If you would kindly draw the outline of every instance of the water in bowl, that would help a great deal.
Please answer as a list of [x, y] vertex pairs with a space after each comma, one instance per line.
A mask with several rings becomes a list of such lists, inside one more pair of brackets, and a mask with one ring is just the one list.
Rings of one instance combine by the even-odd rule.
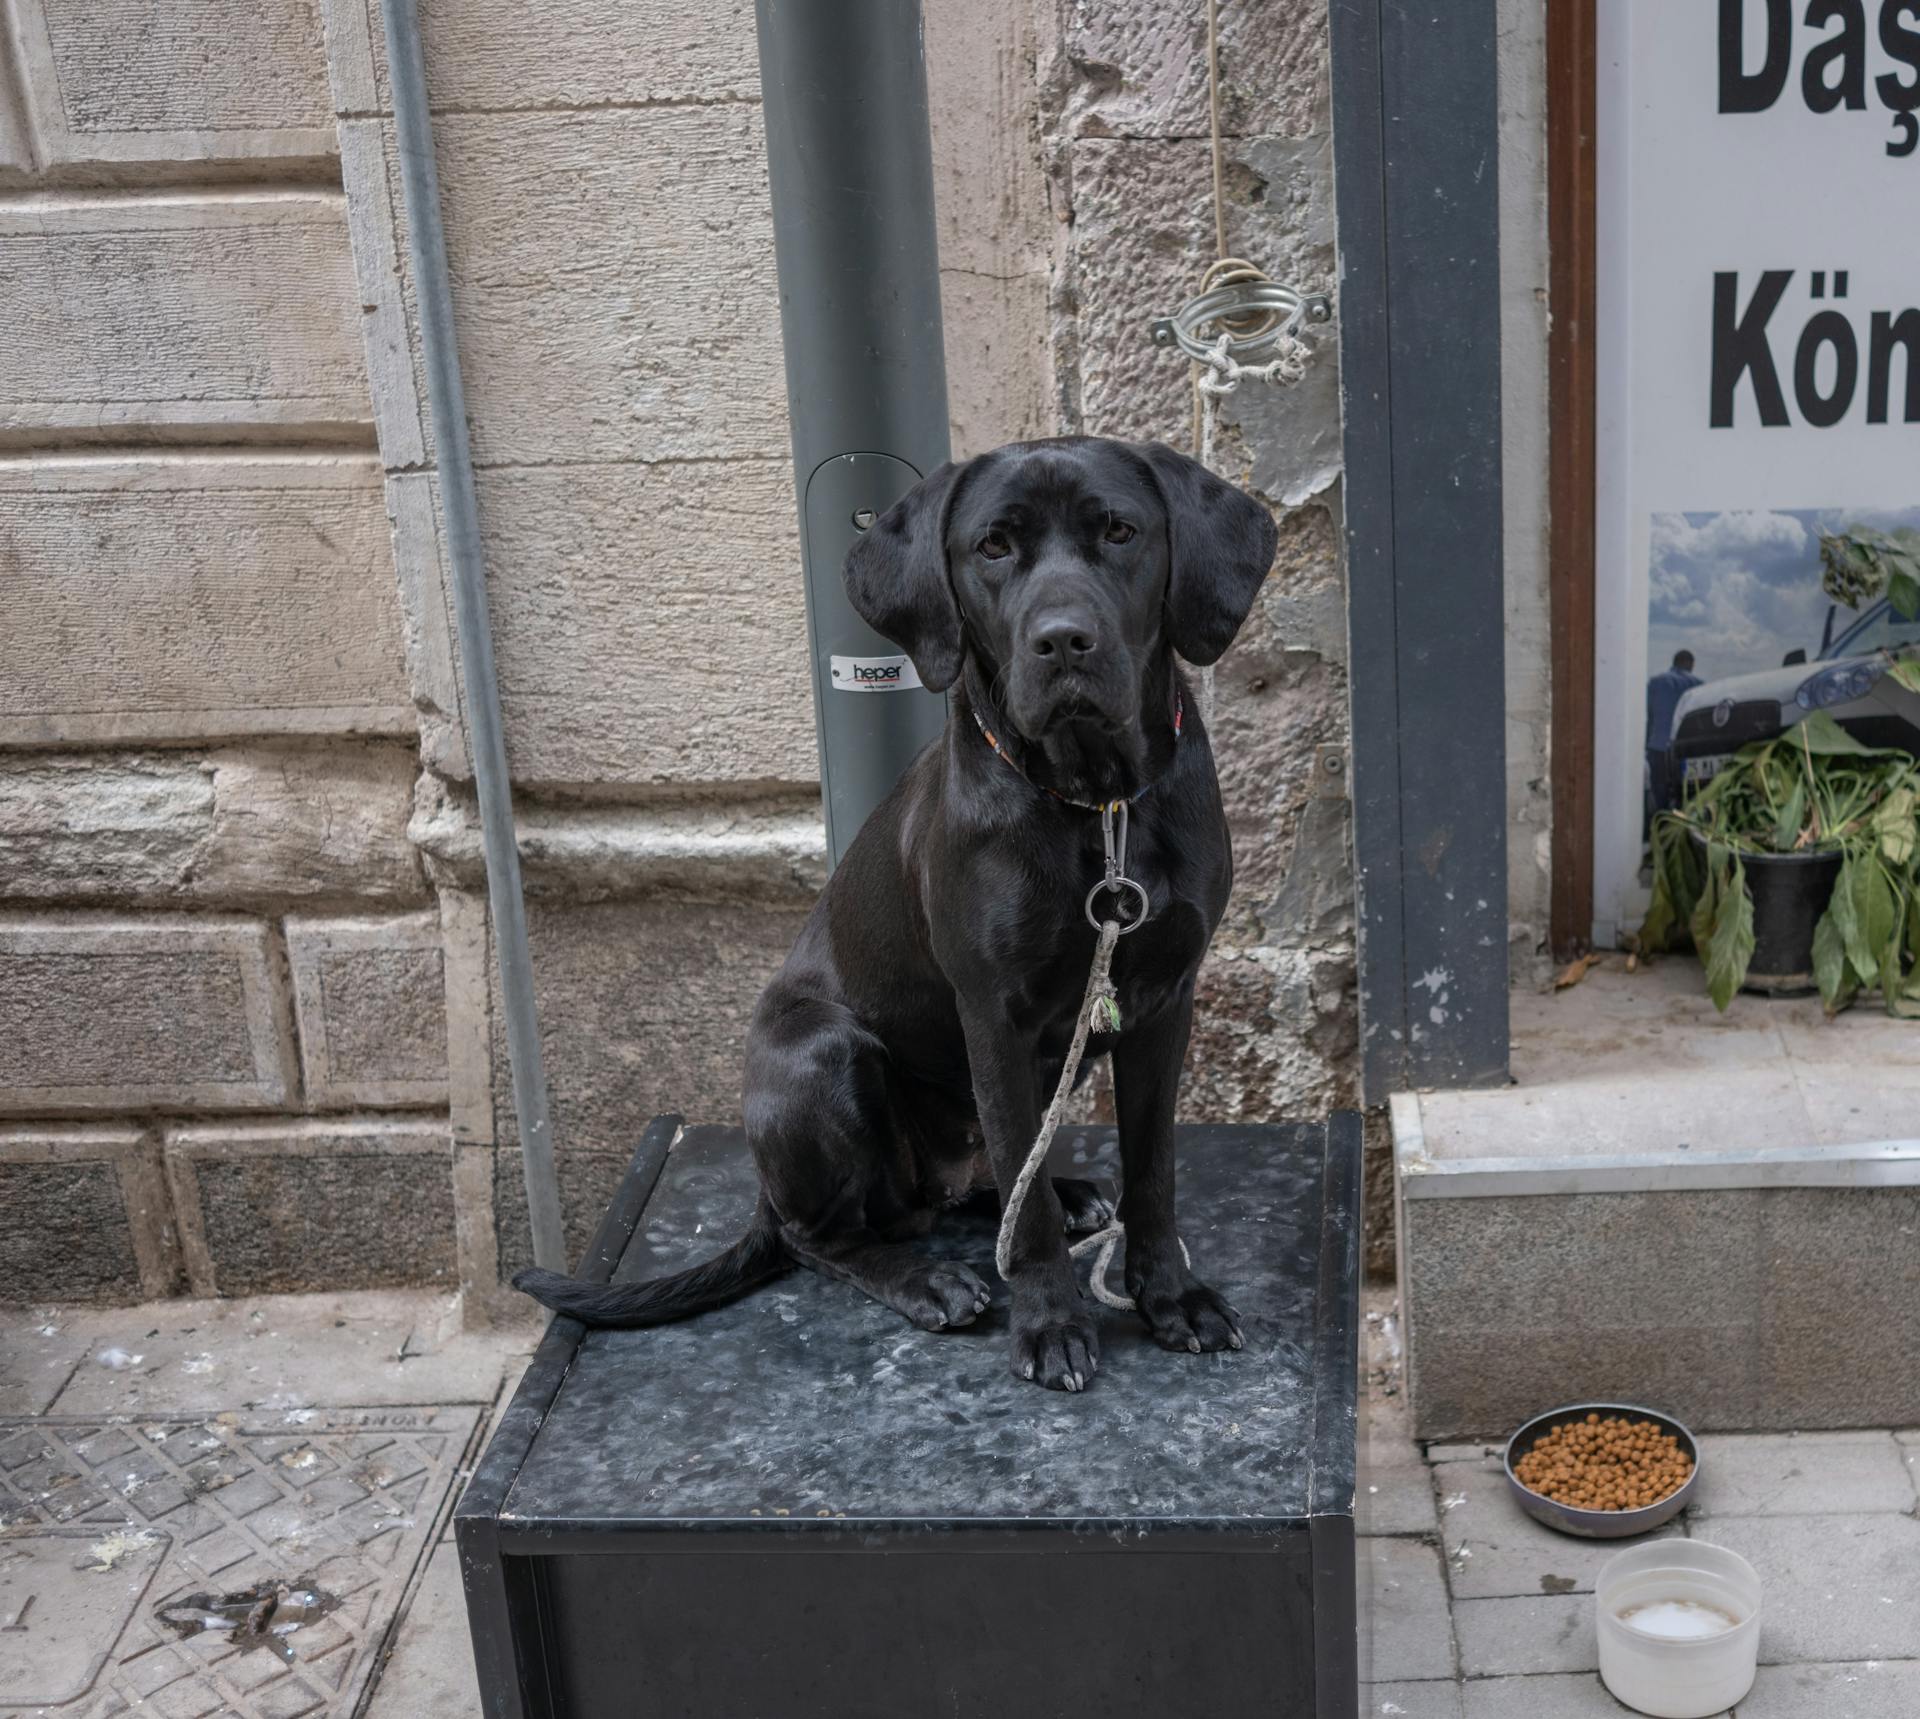
[[1621, 1622], [1639, 1633], [1659, 1639], [1676, 1641], [1709, 1639], [1737, 1627], [1739, 1620], [1720, 1607], [1692, 1599], [1662, 1598], [1631, 1606], [1618, 1612]]

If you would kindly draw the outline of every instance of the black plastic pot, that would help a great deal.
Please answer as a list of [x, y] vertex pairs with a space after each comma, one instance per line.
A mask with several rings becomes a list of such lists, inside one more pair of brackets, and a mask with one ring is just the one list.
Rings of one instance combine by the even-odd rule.
[[1815, 928], [1824, 913], [1843, 862], [1840, 851], [1790, 855], [1747, 855], [1742, 862], [1754, 907], [1755, 949], [1744, 989], [1779, 995], [1817, 990], [1812, 959]]
[[[1789, 855], [1741, 854], [1743, 867], [1754, 910], [1755, 948], [1743, 989], [1769, 995], [1802, 995], [1818, 989], [1811, 962], [1815, 928], [1825, 911], [1844, 857], [1838, 850]], [[1700, 848], [1706, 846], [1696, 832], [1693, 839]]]

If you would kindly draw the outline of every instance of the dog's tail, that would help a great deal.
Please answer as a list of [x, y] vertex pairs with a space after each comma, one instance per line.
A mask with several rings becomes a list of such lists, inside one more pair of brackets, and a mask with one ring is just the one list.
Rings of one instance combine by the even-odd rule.
[[697, 1265], [668, 1276], [631, 1284], [593, 1285], [550, 1270], [530, 1268], [515, 1274], [512, 1285], [555, 1312], [567, 1314], [590, 1326], [628, 1328], [652, 1326], [684, 1318], [724, 1304], [793, 1267], [796, 1263], [780, 1241], [777, 1218], [763, 1200], [747, 1233], [722, 1252]]

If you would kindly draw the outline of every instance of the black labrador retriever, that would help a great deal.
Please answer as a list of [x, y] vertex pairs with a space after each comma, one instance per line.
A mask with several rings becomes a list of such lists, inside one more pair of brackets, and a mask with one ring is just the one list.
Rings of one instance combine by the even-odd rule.
[[[1266, 508], [1168, 447], [1071, 437], [1017, 444], [936, 471], [879, 518], [850, 552], [844, 576], [855, 609], [909, 653], [927, 688], [955, 688], [949, 722], [870, 817], [830, 879], [786, 963], [759, 1002], [747, 1036], [743, 1118], [762, 1189], [749, 1233], [716, 1257], [665, 1279], [602, 1288], [532, 1269], [514, 1282], [547, 1306], [596, 1325], [652, 1325], [710, 1308], [798, 1263], [848, 1281], [930, 1331], [968, 1325], [989, 1305], [990, 1289], [967, 1265], [930, 1258], [908, 1244], [944, 1206], [1013, 1186], [1062, 1069], [1095, 946], [1085, 898], [1103, 875], [1102, 803], [1131, 803], [1127, 870], [1147, 891], [1147, 920], [1119, 942], [1112, 967], [1121, 1030], [1089, 1040], [1088, 1058], [1111, 1051], [1121, 1157], [1126, 1286], [1152, 1335], [1169, 1349], [1200, 1352], [1241, 1346], [1236, 1312], [1190, 1270], [1176, 1229], [1173, 1121], [1199, 966], [1230, 894], [1232, 853], [1207, 734], [1175, 658], [1211, 665], [1234, 639], [1274, 558], [1278, 533]], [[1041, 1178], [1024, 1204], [1012, 1243], [1012, 1370], [1051, 1388], [1082, 1390], [1098, 1366], [1097, 1328], [1067, 1253], [1068, 1230], [1097, 1228], [1113, 1214], [1094, 1184]], [[1133, 904], [1101, 897], [1102, 911], [1127, 918]]]

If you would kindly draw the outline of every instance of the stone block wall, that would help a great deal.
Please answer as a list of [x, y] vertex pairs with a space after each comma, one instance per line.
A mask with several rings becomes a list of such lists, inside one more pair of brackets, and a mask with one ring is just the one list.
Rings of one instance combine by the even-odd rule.
[[[498, 1284], [527, 1258], [524, 1192], [496, 992], [378, 8], [374, 0], [0, 0], [0, 301], [21, 353], [0, 375], [0, 562], [15, 600], [0, 640], [0, 1185], [59, 1247], [0, 1225], [0, 1298], [222, 1293], [401, 1280], [462, 1285], [476, 1317], [511, 1306]], [[751, 0], [427, 1], [425, 47], [567, 1226], [576, 1247], [653, 1111], [733, 1119], [744, 1020], [819, 886], [824, 868]], [[1191, 379], [1146, 337], [1212, 256], [1202, 4], [926, 1], [943, 290], [956, 452], [1053, 432], [1189, 439]], [[1219, 457], [1281, 516], [1281, 560], [1210, 692], [1240, 875], [1207, 975], [1185, 1112], [1236, 1120], [1320, 1111], [1354, 1096], [1353, 914], [1344, 789], [1346, 625], [1339, 541], [1337, 378], [1330, 339], [1300, 388], [1226, 403]], [[1235, 250], [1312, 290], [1334, 285], [1324, 3], [1222, 0], [1229, 233]]]
[[413, 813], [420, 727], [405, 668], [405, 610], [394, 567], [318, 9], [299, 0], [0, 0], [0, 578], [0, 1299], [33, 1303], [457, 1280], [437, 898], [406, 828]]

